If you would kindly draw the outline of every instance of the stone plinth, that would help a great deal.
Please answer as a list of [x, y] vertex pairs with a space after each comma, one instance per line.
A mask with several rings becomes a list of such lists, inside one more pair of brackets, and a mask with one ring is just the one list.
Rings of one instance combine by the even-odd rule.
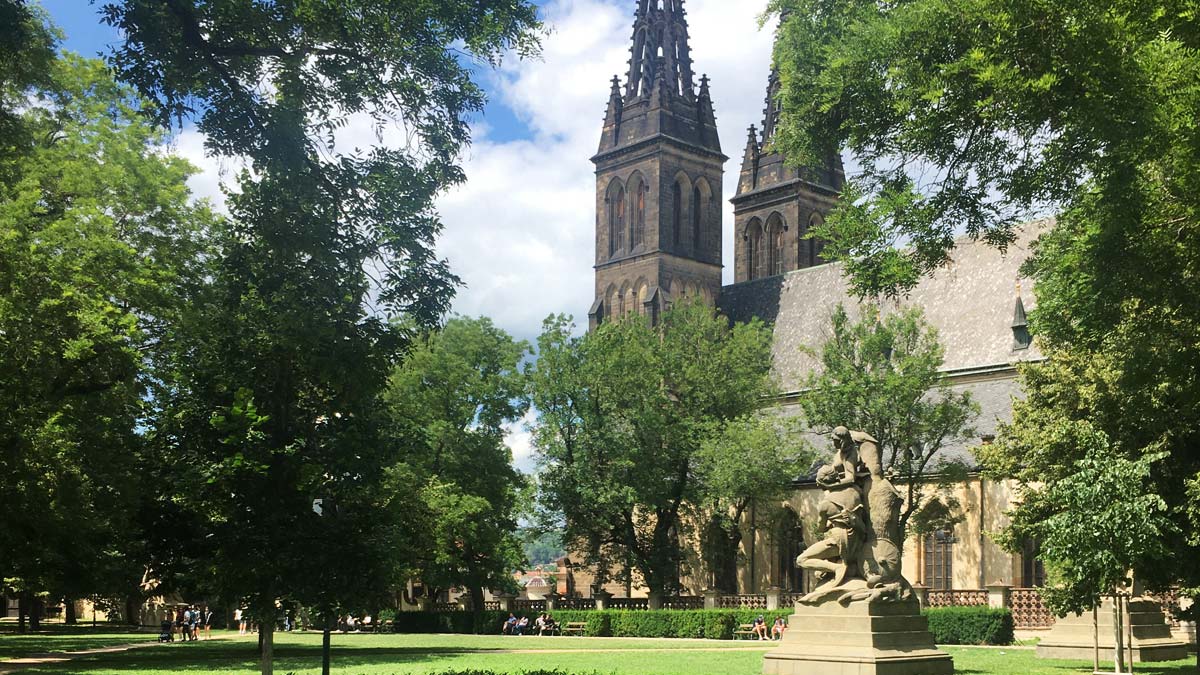
[[764, 675], [951, 675], [954, 671], [951, 656], [937, 649], [916, 600], [859, 602], [844, 606], [836, 602], [827, 602], [817, 606], [798, 604], [779, 648], [764, 656]]
[[[1139, 598], [1130, 602], [1130, 617], [1133, 635], [1133, 662], [1148, 662], [1182, 660], [1189, 658], [1188, 645], [1174, 636], [1157, 599]], [[1044, 658], [1089, 661], [1093, 660], [1094, 640], [1093, 616], [1089, 613], [1081, 615], [1070, 615], [1057, 621], [1052, 629], [1037, 647], [1037, 656]], [[1105, 600], [1098, 613], [1100, 657], [1102, 662], [1113, 662], [1115, 643], [1113, 605], [1112, 600]]]

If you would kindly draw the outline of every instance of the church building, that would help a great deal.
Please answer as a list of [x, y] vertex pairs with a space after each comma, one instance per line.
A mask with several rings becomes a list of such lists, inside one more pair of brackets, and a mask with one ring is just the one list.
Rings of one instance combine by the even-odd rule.
[[[724, 155], [720, 144], [709, 79], [702, 75], [697, 83], [683, 0], [637, 0], [629, 66], [624, 82], [614, 77], [597, 155], [591, 158], [596, 168], [595, 299], [588, 314], [590, 327], [636, 313], [653, 322], [674, 301], [699, 295], [736, 322], [758, 317], [774, 327], [774, 369], [786, 392], [777, 403], [782, 414], [795, 414], [805, 376], [818, 365], [801, 347], [819, 348], [828, 332], [831, 313], [839, 303], [854, 317], [862, 308], [849, 291], [840, 265], [822, 260], [822, 242], [805, 236], [832, 210], [846, 180], [840, 158], [833, 155], [821, 166], [800, 168], [789, 164], [771, 147], [780, 115], [778, 73], [766, 73], [765, 107], [761, 127], [750, 126], [734, 196], [723, 195]], [[1042, 359], [1029, 335], [1024, 313], [1036, 302], [1020, 273], [1036, 224], [1005, 253], [980, 243], [961, 241], [948, 266], [924, 281], [899, 303], [883, 303], [882, 313], [918, 305], [938, 331], [946, 351], [944, 374], [954, 388], [970, 390], [982, 409], [975, 444], [991, 442], [999, 422], [1011, 418], [1018, 363]], [[1029, 587], [1043, 582], [1035, 551], [1013, 556], [999, 549], [984, 533], [1002, 528], [1013, 490], [974, 475], [960, 487], [961, 521], [955, 528], [906, 545], [905, 575], [936, 590], [979, 589], [996, 582]], [[808, 584], [792, 563], [813, 528], [820, 491], [800, 480], [791, 500], [746, 517], [740, 593], [760, 593], [771, 587], [801, 593]], [[723, 286], [723, 199], [733, 202], [734, 284]], [[701, 574], [682, 582], [694, 594], [706, 588]], [[970, 458], [970, 445], [946, 450]], [[624, 588], [607, 589], [624, 596]]]

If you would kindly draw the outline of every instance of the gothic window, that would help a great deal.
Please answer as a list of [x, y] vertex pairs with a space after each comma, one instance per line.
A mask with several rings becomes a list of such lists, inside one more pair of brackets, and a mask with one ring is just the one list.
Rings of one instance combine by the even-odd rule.
[[675, 246], [679, 246], [681, 239], [681, 232], [683, 217], [683, 204], [682, 187], [677, 181], [673, 186], [673, 190], [672, 199], [673, 203], [672, 216], [672, 241]]
[[778, 275], [783, 274], [785, 261], [784, 236], [784, 229], [783, 219], [778, 213], [774, 213], [768, 220], [766, 228], [767, 243], [769, 247], [767, 272], [764, 276]]
[[640, 178], [636, 181], [633, 195], [634, 205], [629, 244], [631, 251], [645, 244], [646, 205], [648, 188]]
[[607, 202], [608, 209], [609, 257], [614, 257], [624, 249], [624, 240], [626, 207], [625, 190], [617, 183], [614, 189], [610, 189], [610, 196]]
[[699, 252], [701, 245], [701, 228], [704, 211], [703, 197], [699, 185], [693, 189], [692, 226], [692, 237], [694, 249]]
[[[817, 266], [820, 262], [819, 255], [823, 247], [820, 241], [816, 239], [808, 239], [807, 258], [808, 267], [812, 267]], [[813, 214], [809, 221], [808, 230], [809, 232], [823, 224], [823, 218], [818, 214]]]
[[795, 561], [805, 549], [805, 545], [802, 526], [794, 511], [789, 508], [785, 508], [778, 533], [777, 546], [778, 559], [777, 563], [778, 569], [776, 585], [786, 592], [804, 592], [804, 571], [795, 565]]
[[938, 530], [926, 536], [924, 544], [924, 584], [933, 590], [953, 590], [953, 554], [956, 541], [952, 531]]
[[744, 237], [747, 243], [746, 252], [747, 280], [753, 280], [759, 278], [761, 270], [759, 266], [759, 260], [761, 256], [762, 240], [762, 226], [761, 221], [756, 218], [750, 221], [747, 225]]
[[1030, 539], [1025, 542], [1022, 552], [1022, 583], [1025, 588], [1039, 588], [1045, 586], [1046, 576], [1044, 565], [1040, 558], [1041, 542], [1036, 539]]

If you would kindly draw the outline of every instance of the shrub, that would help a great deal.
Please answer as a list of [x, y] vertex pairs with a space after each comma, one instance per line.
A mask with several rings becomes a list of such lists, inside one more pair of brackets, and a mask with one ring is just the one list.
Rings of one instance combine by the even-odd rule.
[[[738, 625], [751, 622], [762, 613], [769, 625], [777, 617], [791, 615], [792, 609], [770, 612], [751, 610], [613, 610], [606, 611], [582, 610], [566, 610], [550, 612], [560, 626], [573, 622], [585, 623], [584, 635], [590, 637], [684, 638], [731, 639]], [[394, 631], [400, 633], [431, 633], [500, 634], [503, 621], [507, 618], [507, 613], [496, 611], [484, 611], [477, 616], [469, 612], [397, 612], [393, 621]], [[539, 614], [535, 612], [514, 612], [517, 617], [527, 616], [532, 621]]]
[[1011, 645], [1014, 640], [1014, 624], [1011, 610], [979, 606], [949, 607], [927, 609], [922, 612], [929, 622], [929, 628], [937, 644], [954, 645], [958, 644], [979, 645]]

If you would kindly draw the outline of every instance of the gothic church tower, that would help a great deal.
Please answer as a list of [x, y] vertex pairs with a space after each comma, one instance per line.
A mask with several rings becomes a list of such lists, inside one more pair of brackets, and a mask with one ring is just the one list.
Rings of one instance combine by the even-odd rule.
[[772, 69], [769, 81], [761, 137], [754, 126], [750, 127], [736, 196], [732, 200], [735, 217], [735, 282], [739, 283], [783, 274], [787, 272], [823, 264], [820, 255], [823, 242], [803, 238], [812, 227], [823, 222], [826, 214], [832, 209], [844, 183], [844, 174], [840, 157], [833, 155], [820, 167], [799, 168], [785, 163], [783, 156], [771, 148], [781, 111], [779, 96], [781, 85], [777, 70]]
[[629, 314], [642, 314], [654, 322], [673, 299], [699, 296], [714, 304], [721, 290], [722, 256], [722, 180], [727, 157], [722, 155], [707, 76], [701, 78], [698, 92], [695, 83], [683, 0], [638, 0], [629, 70], [624, 86], [614, 77], [598, 154], [593, 157], [597, 176], [596, 299], [589, 313], [591, 326]]

